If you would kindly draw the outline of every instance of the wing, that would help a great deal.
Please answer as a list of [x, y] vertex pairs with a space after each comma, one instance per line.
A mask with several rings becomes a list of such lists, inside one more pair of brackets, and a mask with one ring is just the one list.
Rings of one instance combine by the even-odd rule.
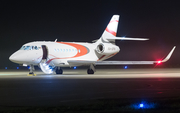
[[132, 65], [145, 64], [153, 64], [156, 62], [154, 61], [99, 61], [94, 64], [96, 65]]
[[96, 61], [92, 61], [80, 60], [68, 60], [67, 62], [71, 65], [86, 65], [95, 64]]
[[153, 64], [165, 62], [169, 60], [172, 55], [172, 54], [174, 51], [176, 47], [175, 45], [172, 50], [170, 52], [163, 60], [157, 61], [99, 61], [94, 64], [97, 65], [131, 65], [146, 64]]
[[165, 62], [169, 60], [173, 53], [176, 47], [175, 45], [173, 48], [169, 53], [163, 60], [157, 61], [92, 61], [78, 60], [68, 60], [68, 63], [71, 65], [88, 65], [92, 64], [97, 65], [138, 65], [143, 64], [141, 65], [145, 64], [143, 65], [148, 64], [153, 64]]

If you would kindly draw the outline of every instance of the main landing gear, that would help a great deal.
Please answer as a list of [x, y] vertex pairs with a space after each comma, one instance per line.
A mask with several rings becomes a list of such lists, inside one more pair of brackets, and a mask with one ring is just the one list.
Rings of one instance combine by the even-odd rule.
[[36, 73], [35, 75], [33, 71], [35, 70], [33, 65], [30, 65], [30, 71], [28, 75], [26, 76], [36, 76]]
[[94, 74], [95, 70], [96, 71], [94, 66], [95, 65], [91, 64], [89, 69], [87, 70], [87, 74]]
[[88, 69], [87, 72], [87, 74], [94, 74], [94, 71], [92, 69]]
[[59, 67], [57, 67], [55, 71], [57, 75], [58, 74], [63, 74], [63, 70]]

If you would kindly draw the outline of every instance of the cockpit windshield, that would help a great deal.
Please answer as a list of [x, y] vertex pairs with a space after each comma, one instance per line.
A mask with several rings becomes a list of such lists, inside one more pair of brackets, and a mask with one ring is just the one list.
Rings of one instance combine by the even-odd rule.
[[24, 50], [31, 50], [31, 46], [25, 46]]
[[19, 49], [22, 50], [39, 50], [40, 48], [41, 47], [33, 46], [23, 46]]
[[21, 50], [24, 50], [25, 46], [23, 46], [19, 49]]

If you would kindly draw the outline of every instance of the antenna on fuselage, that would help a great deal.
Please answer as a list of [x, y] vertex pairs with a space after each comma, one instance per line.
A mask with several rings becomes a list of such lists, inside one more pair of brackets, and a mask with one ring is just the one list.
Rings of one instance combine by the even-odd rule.
[[55, 39], [55, 42], [57, 42], [57, 39]]

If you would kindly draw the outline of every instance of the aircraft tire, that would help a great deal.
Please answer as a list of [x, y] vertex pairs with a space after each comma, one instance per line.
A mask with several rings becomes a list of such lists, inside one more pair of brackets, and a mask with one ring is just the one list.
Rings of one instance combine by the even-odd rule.
[[56, 69], [56, 74], [63, 74], [63, 70], [61, 69]]
[[88, 69], [87, 72], [87, 74], [94, 74], [94, 71], [92, 69]]

